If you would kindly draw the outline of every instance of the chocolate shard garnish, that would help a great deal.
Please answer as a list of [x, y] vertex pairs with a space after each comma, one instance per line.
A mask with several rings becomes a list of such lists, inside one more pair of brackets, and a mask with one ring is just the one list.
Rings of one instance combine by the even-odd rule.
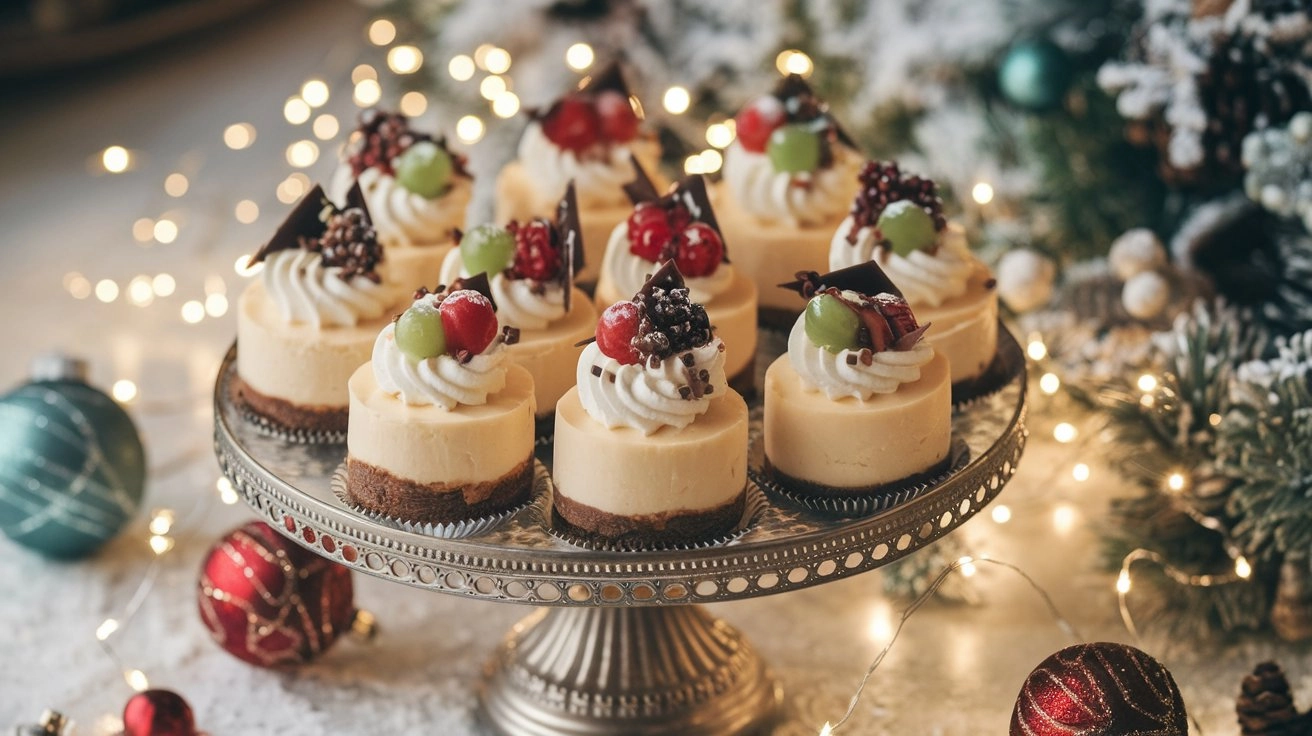
[[586, 94], [595, 95], [606, 90], [618, 92], [628, 98], [631, 93], [625, 81], [619, 59], [614, 59], [599, 71], [581, 80], [578, 86], [579, 91]]
[[579, 212], [574, 182], [571, 178], [564, 196], [557, 206], [554, 224], [561, 249], [564, 296], [564, 307], [567, 313], [572, 309], [572, 292], [576, 273], [584, 267], [584, 252]]
[[823, 274], [811, 271], [797, 272], [797, 280], [779, 285], [779, 287], [795, 291], [804, 298], [808, 299], [818, 290], [829, 287], [853, 291], [869, 296], [874, 296], [881, 293], [889, 293], [902, 298], [902, 293], [875, 261], [867, 261], [860, 264]]
[[892, 346], [894, 350], [903, 351], [912, 349], [922, 338], [927, 329], [931, 326], [932, 323], [926, 323], [919, 326], [911, 332], [905, 334], [895, 340]]
[[485, 296], [492, 304], [494, 311], [496, 311], [497, 306], [492, 294], [488, 277], [485, 272], [468, 277], [458, 278], [454, 280], [447, 290], [447, 294], [459, 290], [473, 290]]
[[325, 232], [326, 224], [320, 217], [325, 205], [329, 203], [322, 187], [316, 184], [295, 206], [275, 232], [272, 238], [259, 249], [251, 259], [250, 263], [259, 263], [276, 251], [301, 248], [301, 238], [315, 240]]
[[341, 209], [354, 208], [358, 208], [362, 210], [364, 214], [366, 222], [372, 224], [372, 220], [367, 203], [358, 179], [356, 179], [346, 194], [344, 207]]
[[636, 156], [631, 153], [630, 157], [635, 176], [634, 180], [621, 186], [632, 203], [636, 205], [643, 202], [653, 202], [661, 199], [659, 192]]
[[730, 262], [728, 255], [728, 245], [723, 232], [719, 226], [706, 188], [705, 179], [702, 175], [689, 175], [676, 184], [670, 196], [674, 197], [686, 207], [695, 220], [699, 221], [713, 229], [720, 237], [723, 248], [723, 262]]
[[658, 289], [668, 291], [686, 288], [684, 279], [673, 260], [667, 260], [653, 274], [649, 276], [637, 295], [650, 297]]

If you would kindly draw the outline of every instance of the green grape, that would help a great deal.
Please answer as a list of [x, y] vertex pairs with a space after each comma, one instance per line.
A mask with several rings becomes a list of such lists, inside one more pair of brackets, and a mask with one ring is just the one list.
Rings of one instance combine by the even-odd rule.
[[415, 360], [422, 360], [446, 353], [446, 344], [445, 333], [439, 311], [427, 303], [416, 303], [404, 312], [395, 325], [395, 338], [398, 348], [407, 356]]
[[485, 224], [474, 228], [463, 236], [460, 243], [460, 252], [465, 270], [471, 275], [487, 273], [490, 277], [510, 267], [515, 250], [515, 238], [508, 231], [495, 225]]
[[394, 165], [397, 180], [409, 191], [429, 199], [436, 198], [446, 191], [453, 171], [451, 156], [431, 141], [421, 141], [410, 146], [397, 158]]
[[804, 326], [807, 337], [815, 344], [833, 353], [838, 353], [845, 349], [855, 350], [859, 347], [858, 336], [860, 320], [856, 313], [838, 298], [829, 294], [820, 294], [811, 299], [806, 306]]
[[821, 143], [819, 135], [806, 124], [795, 123], [781, 126], [771, 133], [767, 147], [767, 154], [774, 169], [779, 172], [790, 173], [810, 172], [818, 167], [821, 156]]
[[931, 247], [938, 240], [932, 217], [921, 207], [908, 200], [900, 200], [887, 205], [878, 219], [876, 226], [883, 240], [897, 254], [904, 257], [917, 250]]

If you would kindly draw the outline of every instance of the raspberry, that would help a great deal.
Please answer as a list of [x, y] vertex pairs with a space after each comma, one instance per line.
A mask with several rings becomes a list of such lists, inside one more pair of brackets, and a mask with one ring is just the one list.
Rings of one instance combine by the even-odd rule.
[[606, 90], [597, 95], [594, 103], [599, 116], [602, 134], [609, 142], [622, 143], [632, 140], [637, 135], [640, 122], [627, 96], [612, 90]]
[[498, 330], [498, 321], [491, 301], [479, 292], [471, 290], [457, 290], [447, 295], [438, 307], [445, 336], [445, 346], [448, 354], [457, 355], [463, 351], [475, 356], [484, 351], [496, 337]]
[[670, 226], [665, 209], [658, 202], [640, 202], [628, 219], [628, 232], [630, 243], [630, 252], [647, 261], [657, 263], [674, 235]]
[[562, 264], [562, 257], [559, 249], [554, 243], [554, 230], [550, 223], [540, 217], [535, 219], [522, 225], [512, 223], [510, 229], [515, 239], [515, 250], [512, 265], [512, 275], [516, 278], [524, 278], [540, 281], [550, 281], [558, 275]]
[[598, 347], [603, 354], [625, 365], [638, 363], [642, 358], [634, 344], [638, 334], [642, 311], [634, 301], [614, 303], [603, 312], [597, 323], [596, 336]]
[[675, 257], [675, 263], [681, 273], [687, 277], [703, 277], [713, 274], [723, 259], [724, 251], [723, 241], [717, 232], [706, 223], [692, 222], [683, 230]]
[[735, 120], [737, 138], [744, 149], [757, 153], [764, 153], [771, 133], [786, 121], [786, 110], [784, 104], [773, 95], [766, 95], [745, 106], [738, 114]]
[[577, 94], [571, 94], [556, 102], [541, 120], [542, 129], [547, 138], [560, 147], [578, 153], [590, 148], [601, 141], [602, 121], [597, 109], [590, 101]]

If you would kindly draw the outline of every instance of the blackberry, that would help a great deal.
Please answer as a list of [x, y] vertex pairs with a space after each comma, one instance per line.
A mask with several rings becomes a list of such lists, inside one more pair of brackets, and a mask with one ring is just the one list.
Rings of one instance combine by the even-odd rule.
[[634, 298], [641, 308], [642, 313], [635, 345], [643, 355], [654, 355], [663, 359], [704, 345], [712, 339], [711, 324], [703, 306], [692, 301], [680, 278], [678, 284], [651, 285], [651, 289], [645, 289]]
[[909, 200], [921, 207], [932, 218], [935, 230], [942, 231], [946, 225], [942, 201], [938, 195], [936, 182], [916, 175], [904, 176], [896, 162], [869, 161], [865, 164], [858, 176], [861, 186], [851, 211], [855, 223], [847, 235], [848, 242], [855, 244], [858, 231], [865, 227], [873, 227], [886, 207], [895, 201]]
[[411, 130], [407, 116], [396, 113], [390, 113], [371, 108], [362, 112], [359, 117], [358, 138], [348, 159], [354, 175], [359, 176], [366, 168], [375, 168], [388, 175], [395, 175], [391, 162], [413, 144], [425, 140], [432, 140], [431, 136]]
[[358, 275], [377, 283], [381, 281], [376, 269], [382, 258], [383, 250], [377, 239], [376, 232], [360, 208], [349, 208], [330, 215], [325, 232], [318, 239], [317, 249], [321, 254], [323, 266], [340, 267], [339, 277], [345, 281]]

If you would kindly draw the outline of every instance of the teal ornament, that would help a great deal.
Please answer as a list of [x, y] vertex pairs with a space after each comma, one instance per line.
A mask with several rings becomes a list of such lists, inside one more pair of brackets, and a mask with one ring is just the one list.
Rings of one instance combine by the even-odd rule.
[[1046, 40], [1019, 41], [1009, 49], [998, 68], [999, 85], [1005, 97], [1015, 105], [1035, 111], [1050, 109], [1060, 105], [1071, 83], [1073, 72], [1071, 61], [1064, 51], [1054, 43]]
[[85, 362], [49, 355], [33, 362], [33, 380], [0, 397], [0, 531], [16, 542], [51, 558], [72, 559], [88, 556], [113, 537], [139, 509], [146, 477], [144, 448], [132, 419], [113, 399], [84, 382]]

